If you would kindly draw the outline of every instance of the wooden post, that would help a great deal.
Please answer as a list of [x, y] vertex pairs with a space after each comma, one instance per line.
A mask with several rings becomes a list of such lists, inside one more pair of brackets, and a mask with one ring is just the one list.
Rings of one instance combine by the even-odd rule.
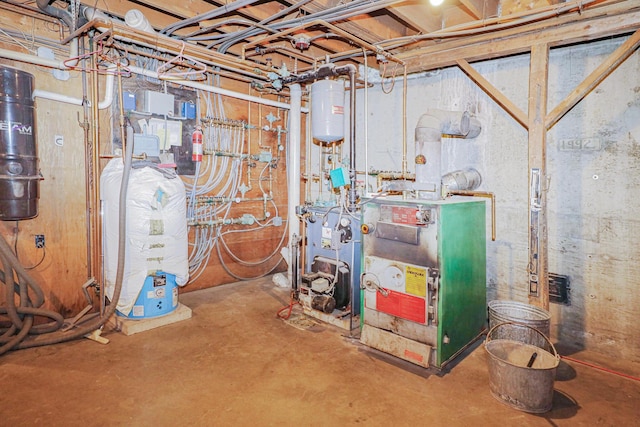
[[529, 122], [528, 147], [529, 181], [529, 262], [528, 266], [529, 278], [529, 302], [546, 310], [549, 306], [548, 266], [547, 245], [548, 236], [547, 229], [547, 194], [546, 163], [546, 138], [547, 128], [545, 122], [547, 110], [548, 72], [549, 50], [548, 44], [540, 44], [532, 46], [530, 64], [528, 118]]

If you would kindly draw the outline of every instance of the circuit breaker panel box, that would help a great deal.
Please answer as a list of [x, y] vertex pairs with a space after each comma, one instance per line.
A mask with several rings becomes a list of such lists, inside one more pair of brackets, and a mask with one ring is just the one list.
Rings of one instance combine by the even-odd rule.
[[360, 339], [364, 344], [421, 366], [442, 368], [481, 334], [486, 327], [486, 263], [485, 202], [474, 198], [460, 198], [441, 200], [407, 200], [380, 197], [362, 203], [362, 285], [364, 289], [364, 323]]
[[337, 208], [315, 207], [310, 208], [306, 226], [306, 239], [305, 262], [299, 298], [306, 313], [321, 320], [347, 330], [351, 330], [359, 327], [360, 302], [360, 264], [361, 250], [360, 216]]

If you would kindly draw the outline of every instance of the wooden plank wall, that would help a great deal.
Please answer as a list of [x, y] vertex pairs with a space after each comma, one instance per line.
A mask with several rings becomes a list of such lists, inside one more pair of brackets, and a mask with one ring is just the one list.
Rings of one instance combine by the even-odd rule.
[[[285, 130], [287, 126], [288, 111], [268, 106], [263, 106], [229, 98], [225, 98], [224, 104], [227, 118], [245, 121], [253, 128], [246, 131], [245, 138], [247, 143], [251, 143], [251, 155], [259, 153], [261, 146], [270, 150], [274, 157], [278, 154], [280, 159], [276, 168], [272, 168], [271, 172], [273, 177], [272, 188], [279, 215], [286, 219], [287, 209], [287, 179], [285, 163], [286, 151], [277, 151], [278, 138], [276, 132], [260, 129], [270, 124], [266, 118], [269, 114], [279, 119], [273, 122], [273, 127], [280, 125]], [[261, 260], [274, 251], [286, 229], [286, 220], [281, 227], [267, 227], [261, 231], [231, 235], [226, 240], [231, 250], [246, 261]], [[237, 280], [226, 272], [214, 252], [207, 269], [200, 278], [186, 287], [185, 291], [200, 289]], [[233, 273], [240, 277], [255, 277], [268, 271], [277, 263], [280, 263], [275, 271], [286, 271], [286, 265], [278, 254], [262, 266], [254, 267], [247, 267], [235, 262], [222, 250], [224, 261]], [[229, 217], [235, 218], [249, 212], [259, 219], [263, 213], [263, 202], [251, 201], [233, 205]], [[255, 162], [256, 166], [251, 169], [251, 190], [245, 194], [246, 198], [262, 198], [258, 180], [264, 164]], [[223, 78], [222, 84], [225, 88], [255, 96], [261, 96], [256, 90], [251, 90], [248, 84]], [[248, 183], [246, 161], [244, 163], [241, 181]], [[247, 226], [225, 226], [222, 231], [242, 229]], [[286, 147], [287, 134], [281, 134], [281, 144]], [[269, 182], [263, 181], [263, 189], [268, 190]], [[271, 204], [268, 211], [273, 212]], [[208, 160], [206, 155], [204, 161]]]
[[[78, 113], [82, 118], [82, 108], [40, 99], [36, 103], [36, 125], [37, 145], [41, 172], [44, 178], [40, 183], [39, 215], [34, 219], [19, 221], [0, 222], [0, 230], [5, 239], [13, 246], [16, 238], [19, 258], [26, 267], [35, 265], [42, 258], [43, 250], [35, 249], [34, 238], [35, 234], [45, 234], [45, 255], [43, 263], [29, 272], [41, 284], [46, 296], [46, 307], [60, 312], [66, 316], [87, 305], [79, 289], [86, 280], [86, 240], [84, 172], [82, 167], [84, 160], [83, 131], [78, 125]], [[81, 81], [78, 73], [73, 73], [68, 81], [64, 82], [55, 79], [49, 69], [40, 68], [21, 63], [0, 59], [0, 65], [18, 68], [33, 74], [35, 78], [35, 89], [63, 93], [75, 97], [82, 97]], [[19, 29], [28, 34], [32, 32], [51, 38], [57, 38], [57, 31], [47, 23], [23, 16], [13, 16], [3, 13], [0, 19], [3, 28]], [[54, 143], [56, 135], [62, 136], [64, 140], [62, 147]], [[26, 52], [4, 42], [3, 48]]]
[[[25, 266], [37, 264], [43, 251], [35, 248], [34, 237], [37, 233], [45, 235], [46, 255], [41, 265], [30, 272], [44, 290], [47, 302], [46, 307], [60, 312], [66, 316], [74, 315], [87, 305], [80, 289], [87, 279], [87, 235], [83, 131], [78, 122], [83, 116], [82, 107], [39, 99], [36, 112], [37, 142], [43, 179], [40, 185], [40, 207], [38, 217], [31, 220], [0, 222], [0, 232], [12, 246], [16, 237], [19, 256]], [[257, 130], [268, 123], [264, 118], [270, 113], [282, 119], [273, 125], [279, 124], [286, 128], [286, 112], [270, 107], [260, 107], [227, 97], [224, 102], [228, 119], [247, 121], [258, 128], [246, 132], [251, 134], [251, 152], [257, 154], [261, 131], [263, 145], [275, 147], [277, 142], [276, 133]], [[285, 220], [282, 226], [255, 233], [242, 233], [231, 235], [228, 239], [229, 246], [242, 258], [251, 261], [263, 258], [275, 249], [286, 226]], [[69, 81], [55, 80], [50, 69], [4, 59], [0, 59], [0, 65], [18, 68], [35, 75], [35, 88], [82, 98], [82, 87], [80, 73], [72, 70]], [[0, 18], [0, 26], [59, 40], [59, 33], [56, 25], [19, 14], [4, 11]], [[187, 284], [184, 292], [236, 281], [224, 271], [214, 252], [206, 270], [196, 282]], [[286, 217], [286, 182], [285, 153], [280, 152], [281, 160], [273, 173], [273, 193], [281, 216]], [[235, 204], [231, 212], [232, 218], [249, 212], [260, 218], [263, 203]], [[226, 257], [231, 270], [240, 276], [251, 277], [264, 273], [267, 269], [259, 266], [251, 268], [242, 267]], [[102, 111], [100, 127], [101, 148], [105, 151], [112, 134], [108, 121], [110, 113]], [[223, 79], [222, 87], [246, 93], [250, 91], [248, 83]], [[26, 50], [1, 39], [0, 47], [25, 52]], [[252, 190], [245, 197], [259, 197], [258, 184], [254, 181]], [[56, 136], [62, 136], [64, 141], [61, 146], [54, 143]], [[272, 267], [281, 258], [278, 254], [267, 266]], [[104, 81], [100, 86], [100, 100], [104, 95]], [[276, 272], [286, 269], [285, 263], [280, 263]], [[255, 167], [251, 174], [257, 179], [259, 172]], [[243, 180], [246, 180], [246, 161], [243, 167]], [[65, 58], [59, 52], [57, 59]], [[5, 300], [0, 295], [0, 305]], [[102, 168], [107, 161], [101, 161]], [[283, 143], [287, 140], [283, 134]]]

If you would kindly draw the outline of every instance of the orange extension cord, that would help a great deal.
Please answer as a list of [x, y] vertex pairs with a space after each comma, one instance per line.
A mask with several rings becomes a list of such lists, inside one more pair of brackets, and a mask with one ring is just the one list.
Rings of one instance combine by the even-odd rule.
[[[285, 320], [289, 319], [292, 313], [293, 308], [295, 305], [299, 305], [299, 302], [294, 299], [293, 295], [292, 294], [289, 305], [286, 306], [280, 309], [276, 314], [277, 317], [281, 319]], [[282, 313], [288, 310], [287, 314], [283, 315]]]
[[561, 358], [569, 361], [577, 363], [596, 369], [619, 376], [636, 381], [640, 381], [640, 378], [629, 375], [619, 372], [606, 368], [586, 362], [566, 356], [561, 356]]

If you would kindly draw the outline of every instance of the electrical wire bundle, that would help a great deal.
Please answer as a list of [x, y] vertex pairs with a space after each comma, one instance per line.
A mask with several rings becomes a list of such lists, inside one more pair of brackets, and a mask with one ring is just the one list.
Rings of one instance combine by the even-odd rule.
[[[225, 236], [236, 233], [254, 232], [276, 224], [274, 219], [279, 217], [277, 205], [262, 186], [262, 181], [272, 179], [264, 176], [271, 171], [271, 163], [267, 162], [260, 172], [258, 181], [262, 197], [252, 201], [263, 200], [263, 218], [257, 218], [254, 214], [246, 213], [241, 217], [252, 224], [229, 217], [234, 202], [243, 202], [247, 186], [241, 191], [243, 163], [248, 158], [245, 154], [245, 138], [246, 126], [242, 123], [227, 119], [221, 95], [201, 92], [198, 94], [204, 98], [206, 109], [203, 120], [204, 148], [208, 161], [203, 163], [197, 161], [194, 177], [185, 183], [188, 194], [187, 216], [191, 227], [193, 239], [190, 243], [189, 270], [191, 281], [196, 280], [205, 270], [209, 262], [211, 254], [215, 250], [222, 266], [228, 274], [239, 280], [251, 279], [256, 277], [243, 277], [231, 271], [223, 256], [223, 251], [236, 263], [246, 267], [255, 267], [263, 265], [279, 253], [286, 235], [286, 227], [284, 227], [280, 240], [272, 252], [262, 259], [249, 261], [242, 258], [233, 252], [225, 240]], [[223, 227], [234, 224], [243, 224], [242, 228], [223, 231]], [[280, 264], [280, 260], [267, 271], [256, 278], [270, 273]], [[267, 210], [270, 203], [273, 208], [273, 213]]]

